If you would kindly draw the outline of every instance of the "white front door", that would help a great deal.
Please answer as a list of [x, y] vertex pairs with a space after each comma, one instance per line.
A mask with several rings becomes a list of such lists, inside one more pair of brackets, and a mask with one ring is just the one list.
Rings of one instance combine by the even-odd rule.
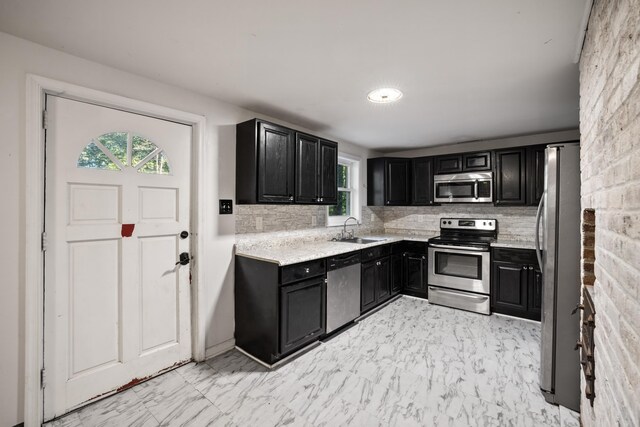
[[191, 358], [190, 303], [190, 265], [176, 265], [181, 253], [190, 251], [190, 167], [191, 127], [185, 125], [54, 96], [47, 96], [45, 226], [47, 243], [45, 255], [45, 381], [44, 400], [45, 420], [61, 415], [99, 396], [116, 391]]

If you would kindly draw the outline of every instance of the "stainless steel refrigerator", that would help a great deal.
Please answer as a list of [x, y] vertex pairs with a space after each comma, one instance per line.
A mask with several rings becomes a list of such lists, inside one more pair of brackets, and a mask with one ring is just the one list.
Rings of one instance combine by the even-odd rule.
[[536, 220], [536, 241], [538, 260], [543, 276], [541, 331], [541, 354], [540, 387], [545, 398], [548, 402], [561, 405], [579, 412], [580, 394], [580, 369], [579, 352], [574, 349], [579, 337], [580, 313], [571, 314], [580, 300], [580, 170], [579, 143], [550, 144], [546, 149], [545, 158], [545, 190], [538, 209]]

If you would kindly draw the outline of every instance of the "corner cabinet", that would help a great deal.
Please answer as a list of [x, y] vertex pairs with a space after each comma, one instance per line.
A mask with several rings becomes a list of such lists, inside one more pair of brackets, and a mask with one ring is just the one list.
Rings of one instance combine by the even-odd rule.
[[534, 250], [494, 248], [492, 252], [491, 293], [491, 308], [493, 312], [500, 313], [539, 321], [541, 317], [542, 295], [542, 274], [537, 264]]
[[411, 168], [411, 159], [401, 158], [373, 158], [367, 160], [367, 206], [406, 206], [410, 204]]
[[337, 203], [337, 175], [338, 143], [328, 141], [259, 119], [254, 119], [236, 125], [236, 203], [241, 204], [265, 203], [270, 204], [291, 203], [333, 205]]
[[295, 203], [306, 204], [322, 204], [333, 205], [337, 203], [337, 169], [338, 147], [337, 143], [323, 140], [308, 134], [296, 133], [295, 189]]

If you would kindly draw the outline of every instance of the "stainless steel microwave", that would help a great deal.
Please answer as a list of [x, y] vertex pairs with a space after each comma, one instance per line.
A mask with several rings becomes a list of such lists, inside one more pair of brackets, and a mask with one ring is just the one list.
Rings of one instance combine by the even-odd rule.
[[438, 175], [434, 175], [434, 202], [439, 203], [488, 203], [493, 202], [493, 179], [492, 172], [469, 172], [456, 174]]

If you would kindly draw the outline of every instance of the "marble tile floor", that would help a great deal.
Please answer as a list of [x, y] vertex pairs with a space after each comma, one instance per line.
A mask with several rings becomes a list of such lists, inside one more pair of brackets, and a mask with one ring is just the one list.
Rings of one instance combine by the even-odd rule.
[[540, 327], [538, 323], [499, 316], [485, 316], [432, 305], [423, 300], [402, 297], [344, 332], [291, 362], [271, 371], [236, 350], [231, 351], [202, 363], [191, 363], [120, 393], [83, 408], [45, 425], [50, 427], [111, 426], [443, 426], [579, 426], [578, 413], [546, 403], [538, 389]]

